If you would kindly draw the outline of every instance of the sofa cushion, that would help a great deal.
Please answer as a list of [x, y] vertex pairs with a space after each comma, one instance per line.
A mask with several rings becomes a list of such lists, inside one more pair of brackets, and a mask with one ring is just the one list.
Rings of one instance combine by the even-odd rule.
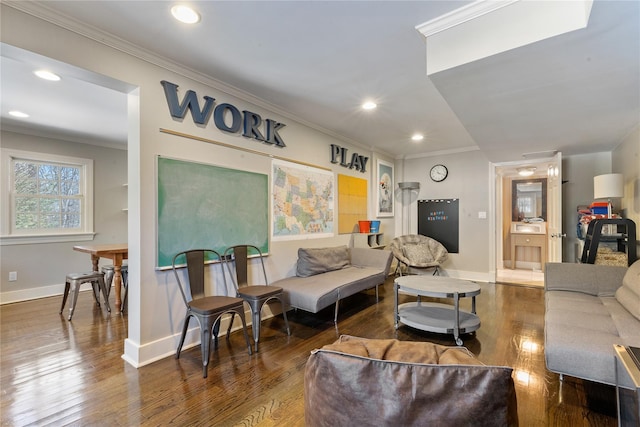
[[323, 350], [338, 352], [368, 358], [382, 360], [389, 360], [401, 362], [448, 365], [485, 365], [464, 347], [449, 347], [427, 342], [417, 342], [401, 341], [394, 339], [368, 339], [346, 335], [342, 335], [336, 342], [323, 346]]
[[298, 248], [298, 258], [296, 275], [299, 277], [307, 277], [330, 271], [338, 270], [350, 265], [349, 251], [346, 245], [341, 246], [324, 248]]
[[621, 343], [621, 337], [616, 334], [574, 326], [569, 327], [568, 325], [545, 320], [545, 358], [547, 368], [553, 372], [567, 374], [576, 377], [607, 384], [615, 385], [615, 369], [613, 345]]
[[601, 315], [609, 316], [609, 309], [602, 303], [602, 299], [594, 296], [577, 292], [563, 291], [553, 291], [553, 298], [548, 298], [546, 302], [546, 307], [547, 311], [574, 312], [584, 313], [598, 316]]
[[383, 283], [386, 277], [383, 270], [366, 267], [356, 267], [352, 265], [341, 269], [306, 277], [293, 276], [273, 282], [273, 286], [283, 287], [285, 304], [314, 313], [334, 303], [339, 299], [343, 298], [366, 289], [372, 288], [379, 284]]
[[402, 342], [394, 340], [367, 340], [360, 338], [343, 336], [338, 342], [313, 351], [305, 367], [304, 389], [305, 411], [305, 425], [309, 427], [332, 426], [420, 426], [431, 425], [472, 426], [518, 426], [516, 397], [511, 367], [484, 366], [464, 348], [449, 348], [426, 342]]
[[619, 303], [625, 307], [635, 318], [640, 319], [640, 260], [638, 260], [629, 267], [623, 278], [621, 287], [616, 291], [615, 296]]

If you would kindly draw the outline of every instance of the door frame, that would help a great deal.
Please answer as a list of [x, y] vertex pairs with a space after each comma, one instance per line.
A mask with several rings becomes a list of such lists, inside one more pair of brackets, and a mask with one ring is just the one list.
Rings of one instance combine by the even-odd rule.
[[[489, 280], [495, 284], [497, 276], [497, 271], [505, 266], [503, 264], [504, 252], [502, 233], [502, 225], [504, 220], [502, 203], [504, 191], [511, 190], [503, 188], [503, 170], [514, 169], [525, 166], [535, 166], [547, 171], [550, 165], [556, 166], [558, 171], [561, 171], [561, 158], [561, 154], [557, 153], [554, 157], [543, 158], [519, 161], [490, 163], [489, 195], [491, 202], [490, 206], [493, 211], [492, 217], [496, 220], [490, 222], [489, 227], [490, 238], [489, 247], [490, 251], [489, 256]], [[560, 200], [560, 206], [554, 209], [548, 205], [547, 210], [549, 216], [554, 211], [559, 217], [560, 224], [562, 224], [562, 209], [561, 196], [562, 186], [559, 184], [560, 197], [555, 200]], [[555, 252], [554, 258], [558, 258], [562, 261], [562, 243], [560, 243], [560, 250]], [[556, 261], [551, 258], [551, 250], [547, 250], [547, 261]], [[561, 172], [556, 178], [561, 182]], [[557, 202], [548, 199], [548, 204]], [[550, 240], [549, 234], [547, 239]]]

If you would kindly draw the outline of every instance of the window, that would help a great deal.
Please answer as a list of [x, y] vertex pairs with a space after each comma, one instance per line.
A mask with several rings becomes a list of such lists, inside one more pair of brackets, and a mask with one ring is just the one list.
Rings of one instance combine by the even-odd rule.
[[22, 151], [2, 149], [2, 245], [42, 242], [54, 242], [91, 239], [93, 235], [93, 160]]

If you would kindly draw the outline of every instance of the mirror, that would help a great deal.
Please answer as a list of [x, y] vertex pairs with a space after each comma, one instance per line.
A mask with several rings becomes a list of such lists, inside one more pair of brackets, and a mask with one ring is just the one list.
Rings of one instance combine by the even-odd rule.
[[547, 206], [547, 178], [535, 178], [524, 180], [512, 180], [512, 221], [522, 221], [526, 219], [539, 218], [546, 222]]

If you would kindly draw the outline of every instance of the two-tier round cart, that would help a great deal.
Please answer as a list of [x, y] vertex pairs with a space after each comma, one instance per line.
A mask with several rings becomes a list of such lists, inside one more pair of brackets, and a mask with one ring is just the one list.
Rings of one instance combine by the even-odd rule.
[[[459, 334], [470, 333], [480, 328], [480, 320], [476, 312], [476, 304], [475, 297], [480, 294], [480, 286], [474, 282], [442, 276], [416, 275], [397, 277], [394, 282], [395, 307], [394, 312], [395, 326], [397, 330], [400, 322], [404, 324], [424, 331], [447, 334], [453, 334], [457, 345], [464, 344]], [[454, 305], [432, 302], [424, 302], [420, 300], [422, 296], [436, 298], [453, 298]], [[459, 300], [466, 297], [472, 297], [472, 309], [470, 313], [459, 309]], [[398, 304], [398, 293], [414, 295], [418, 297], [418, 301]]]

